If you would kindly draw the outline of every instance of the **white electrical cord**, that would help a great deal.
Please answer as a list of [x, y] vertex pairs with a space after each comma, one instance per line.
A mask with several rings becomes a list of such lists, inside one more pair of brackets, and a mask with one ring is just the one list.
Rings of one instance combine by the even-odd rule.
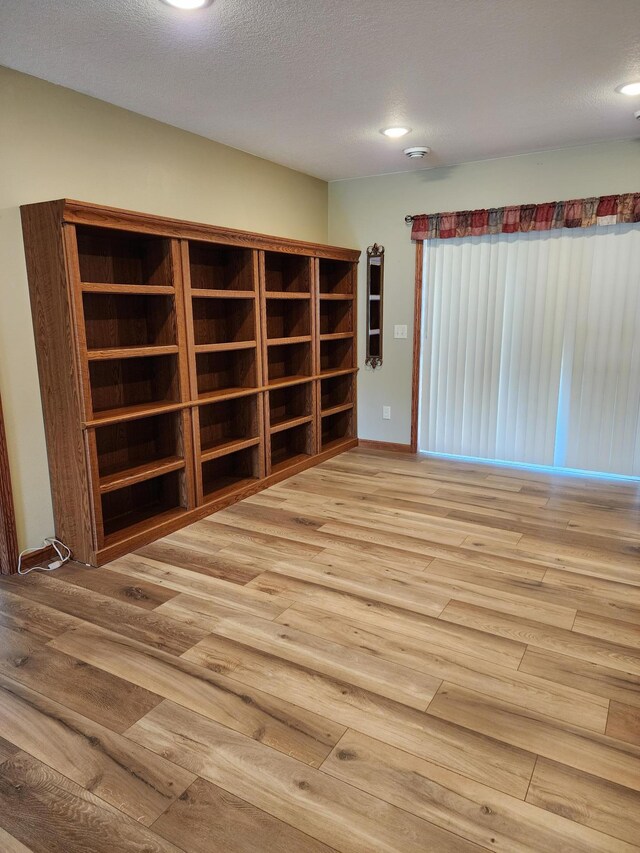
[[22, 560], [25, 555], [40, 550], [40, 548], [29, 548], [22, 551], [19, 556], [18, 561], [18, 574], [25, 575], [34, 570], [43, 571], [52, 571], [59, 568], [71, 558], [71, 549], [62, 542], [54, 537], [47, 537], [43, 543], [44, 546], [49, 545], [53, 547], [59, 558], [45, 566], [36, 566], [23, 570], [22, 567]]

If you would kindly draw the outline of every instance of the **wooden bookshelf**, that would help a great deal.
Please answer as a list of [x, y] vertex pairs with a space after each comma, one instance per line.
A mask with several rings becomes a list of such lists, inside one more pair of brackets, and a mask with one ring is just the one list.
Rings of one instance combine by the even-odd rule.
[[21, 208], [48, 449], [57, 535], [70, 546], [77, 559], [97, 566], [356, 444], [356, 380], [355, 287], [358, 252], [61, 200]]

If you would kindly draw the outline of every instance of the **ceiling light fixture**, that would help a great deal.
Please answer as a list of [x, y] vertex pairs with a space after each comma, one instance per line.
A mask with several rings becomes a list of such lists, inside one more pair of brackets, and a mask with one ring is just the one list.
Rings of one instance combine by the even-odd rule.
[[384, 135], [390, 138], [399, 138], [411, 132], [411, 128], [405, 127], [389, 127], [381, 130], [380, 132]]
[[621, 94], [629, 96], [633, 96], [640, 95], [640, 81], [635, 81], [618, 86], [615, 91]]
[[181, 10], [196, 10], [211, 5], [212, 0], [163, 0], [166, 4]]

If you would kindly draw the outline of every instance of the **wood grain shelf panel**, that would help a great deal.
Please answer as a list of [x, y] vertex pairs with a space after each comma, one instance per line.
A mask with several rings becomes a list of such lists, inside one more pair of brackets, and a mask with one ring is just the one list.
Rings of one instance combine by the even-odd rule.
[[95, 361], [119, 359], [125, 359], [141, 357], [148, 357], [177, 354], [180, 351], [178, 345], [146, 346], [115, 347], [100, 349], [89, 349], [87, 352], [87, 357], [89, 361]]
[[354, 406], [354, 402], [350, 402], [335, 406], [325, 409], [321, 410], [321, 417], [327, 417], [345, 411], [351, 410]]
[[208, 461], [241, 450], [258, 445], [262, 439], [258, 436], [245, 439], [237, 439], [226, 441], [208, 449], [202, 451], [200, 457], [202, 462]]
[[273, 434], [312, 422], [314, 416], [310, 415], [291, 418], [280, 421], [272, 422], [270, 428], [271, 435]]
[[255, 485], [256, 479], [248, 477], [242, 478], [229, 477], [222, 480], [218, 480], [219, 484], [217, 488], [204, 492], [203, 503], [205, 506], [208, 504], [214, 505], [234, 495], [240, 494], [245, 490]]
[[322, 379], [329, 378], [336, 376], [340, 376], [350, 374], [354, 374], [358, 372], [358, 368], [350, 367], [348, 368], [335, 368], [337, 369], [328, 368], [320, 371], [319, 377]]
[[321, 341], [333, 341], [344, 340], [349, 339], [354, 337], [354, 331], [349, 331], [347, 332], [338, 332], [322, 334], [319, 337]]
[[280, 460], [274, 463], [272, 461], [271, 470], [272, 474], [278, 474], [288, 469], [299, 465], [307, 461], [311, 458], [311, 454], [301, 453], [295, 453]]
[[347, 448], [353, 446], [353, 438], [337, 437], [339, 438], [331, 439], [322, 443], [322, 452], [331, 452], [343, 447]]
[[256, 340], [246, 341], [207, 344], [198, 344], [194, 346], [194, 351], [197, 353], [207, 353], [224, 352], [229, 351], [255, 349], [257, 345]]
[[244, 290], [196, 288], [191, 288], [191, 296], [197, 298], [221, 298], [253, 300], [255, 296], [252, 290]]
[[326, 293], [322, 292], [318, 294], [320, 300], [347, 301], [353, 301], [356, 297], [351, 293]]
[[267, 345], [270, 346], [287, 345], [303, 343], [307, 343], [312, 340], [311, 335], [303, 335], [299, 336], [276, 338], [267, 339]]
[[151, 285], [119, 284], [88, 282], [81, 282], [81, 290], [85, 293], [110, 294], [121, 296], [132, 295], [152, 296], [157, 295], [171, 296], [175, 294], [175, 290], [173, 286], [169, 284], [165, 285]]
[[185, 459], [175, 456], [150, 462], [100, 478], [100, 492], [104, 494], [163, 474], [183, 469], [185, 465]]
[[255, 394], [263, 389], [256, 387], [250, 387], [235, 386], [224, 388], [217, 391], [201, 393], [197, 401], [194, 401], [194, 405], [201, 406], [213, 403], [242, 397]]
[[264, 295], [266, 299], [277, 299], [300, 300], [305, 300], [309, 301], [312, 295], [308, 292], [282, 291], [266, 291]]
[[269, 389], [289, 386], [312, 381], [313, 377], [308, 375], [302, 375], [298, 374], [294, 375], [285, 376], [269, 380], [268, 385]]
[[188, 509], [180, 507], [176, 507], [150, 512], [148, 509], [129, 516], [127, 525], [105, 535], [103, 549], [106, 553], [110, 549], [144, 534], [149, 530], [162, 530], [162, 536], [166, 527], [174, 524], [179, 520], [188, 518]]
[[155, 403], [140, 404], [120, 407], [102, 411], [94, 417], [85, 422], [84, 426], [89, 427], [97, 427], [136, 419], [164, 413], [173, 412], [185, 408], [186, 404], [181, 402], [157, 402]]

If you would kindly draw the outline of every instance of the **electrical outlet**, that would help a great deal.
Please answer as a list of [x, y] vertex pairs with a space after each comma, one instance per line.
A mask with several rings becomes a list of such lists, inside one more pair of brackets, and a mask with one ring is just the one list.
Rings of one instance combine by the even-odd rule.
[[383, 406], [383, 413], [382, 415], [383, 419], [390, 420], [391, 418], [391, 407], [389, 406]]
[[394, 325], [394, 339], [407, 339], [408, 333], [408, 328], [406, 324], [404, 325]]

